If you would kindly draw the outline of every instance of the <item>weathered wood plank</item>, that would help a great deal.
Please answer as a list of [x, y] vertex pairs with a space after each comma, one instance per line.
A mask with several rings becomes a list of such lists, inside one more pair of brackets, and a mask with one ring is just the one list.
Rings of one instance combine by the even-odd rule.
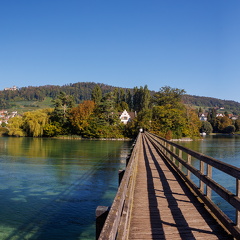
[[205, 209], [203, 204], [198, 202], [196, 198], [187, 188], [179, 177], [171, 171], [148, 141], [147, 139], [144, 139], [144, 145], [141, 156], [139, 159], [138, 173], [136, 179], [136, 185], [134, 193], [133, 209], [130, 227], [129, 239], [206, 239], [232, 239], [232, 237], [226, 233]]

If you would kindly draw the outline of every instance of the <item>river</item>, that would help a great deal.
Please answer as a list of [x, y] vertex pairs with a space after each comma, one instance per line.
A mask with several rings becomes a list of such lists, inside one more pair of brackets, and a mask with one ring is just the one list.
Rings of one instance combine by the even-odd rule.
[[98, 205], [110, 206], [115, 196], [118, 185], [118, 170], [125, 168], [125, 159], [130, 150], [131, 142], [127, 141], [101, 141], [58, 139], [30, 138], [10, 138], [0, 137], [0, 144], [0, 240], [7, 240], [39, 239], [43, 240], [60, 240], [95, 239], [95, 210]]
[[[7, 138], [1, 137], [0, 143], [0, 240], [9, 240], [37, 239], [42, 240], [62, 240], [95, 239], [95, 210], [98, 205], [110, 206], [115, 196], [118, 185], [118, 170], [125, 168], [125, 159], [130, 150], [131, 142], [125, 141], [99, 141], [33, 138]], [[235, 166], [240, 167], [240, 136], [207, 136], [200, 140], [180, 143], [184, 146]], [[235, 184], [234, 180], [217, 171], [213, 171], [213, 179], [235, 193]], [[234, 220], [234, 213], [232, 208], [213, 193], [213, 200]]]

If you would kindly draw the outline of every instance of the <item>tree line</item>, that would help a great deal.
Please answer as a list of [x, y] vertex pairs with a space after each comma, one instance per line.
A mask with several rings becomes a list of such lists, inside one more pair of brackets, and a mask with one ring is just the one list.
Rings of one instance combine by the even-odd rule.
[[[9, 120], [7, 127], [7, 134], [11, 136], [53, 137], [60, 135], [78, 135], [84, 138], [133, 138], [137, 133], [141, 127], [168, 139], [174, 138], [191, 137], [198, 137], [201, 124], [196, 111], [186, 106], [182, 101], [182, 96], [186, 92], [183, 90], [169, 87], [169, 86], [162, 87], [159, 91], [153, 94], [146, 86], [140, 88], [136, 87], [131, 91], [127, 89], [114, 88], [113, 91], [109, 91], [103, 92], [100, 86], [97, 84], [92, 88], [90, 99], [84, 100], [76, 105], [75, 99], [73, 95], [62, 92], [53, 100], [53, 108], [45, 109], [41, 109], [36, 111], [26, 112], [21, 116], [15, 117]], [[128, 111], [133, 111], [138, 115], [126, 125], [120, 122], [119, 114], [125, 109]]]
[[199, 115], [204, 114], [208, 115], [207, 116], [207, 121], [202, 121], [202, 125], [200, 129], [200, 132], [204, 132], [208, 134], [213, 133], [224, 133], [231, 134], [235, 132], [239, 132], [240, 130], [240, 119], [234, 119], [230, 118], [230, 116], [226, 110], [223, 116], [219, 116], [218, 117], [216, 108], [209, 108], [208, 112], [203, 113], [203, 112], [202, 108], [199, 108], [198, 113], [199, 111]]

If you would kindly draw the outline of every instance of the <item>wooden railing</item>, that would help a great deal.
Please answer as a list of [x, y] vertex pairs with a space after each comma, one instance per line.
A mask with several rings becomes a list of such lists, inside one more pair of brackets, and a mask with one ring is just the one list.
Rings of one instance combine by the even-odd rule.
[[[236, 239], [240, 239], [240, 213], [239, 215], [240, 207], [240, 168], [238, 168], [218, 160], [186, 148], [173, 142], [167, 140], [156, 135], [146, 133], [146, 135], [158, 151], [164, 160], [165, 159], [187, 184], [197, 195], [204, 203], [208, 208], [210, 212]], [[236, 179], [236, 185], [235, 183], [236, 190], [235, 194], [228, 190], [212, 179], [212, 168], [217, 169]], [[236, 211], [236, 220], [232, 221], [215, 203], [211, 200], [212, 190], [234, 207]], [[199, 180], [198, 186], [191, 178], [191, 174], [194, 174]], [[191, 164], [193, 159], [198, 160], [199, 162], [198, 168]], [[185, 167], [185, 171], [183, 171], [183, 166]]]
[[139, 151], [138, 151], [141, 144], [141, 138], [139, 134], [133, 146], [132, 152], [129, 159], [127, 159], [127, 166], [120, 184], [119, 188], [112, 205], [109, 212], [106, 220], [100, 235], [98, 239], [101, 240], [126, 239], [128, 234], [129, 228], [130, 215], [132, 206], [133, 196], [135, 184], [136, 173], [138, 164], [137, 163], [138, 155]]

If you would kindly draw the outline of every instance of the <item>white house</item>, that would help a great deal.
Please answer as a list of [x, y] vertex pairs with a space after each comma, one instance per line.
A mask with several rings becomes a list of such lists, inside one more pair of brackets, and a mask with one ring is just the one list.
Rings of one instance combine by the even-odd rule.
[[136, 112], [134, 113], [135, 112], [130, 112], [128, 113], [125, 109], [122, 113], [118, 113], [120, 114], [120, 119], [122, 123], [126, 124], [132, 120], [136, 117]]
[[207, 116], [203, 113], [202, 113], [199, 118], [201, 121], [207, 121]]

